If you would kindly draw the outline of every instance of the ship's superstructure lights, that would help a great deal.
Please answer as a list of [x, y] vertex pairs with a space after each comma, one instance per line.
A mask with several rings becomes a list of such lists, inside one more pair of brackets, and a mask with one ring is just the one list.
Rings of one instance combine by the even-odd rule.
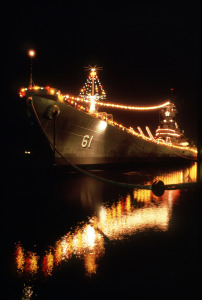
[[95, 112], [95, 108], [96, 100], [95, 96], [91, 96], [89, 97], [90, 99], [90, 112], [93, 112], [91, 113]]
[[174, 104], [175, 103], [171, 103], [165, 107], [161, 110], [161, 116], [162, 120], [160, 125], [156, 131], [155, 136], [157, 140], [164, 140], [167, 145], [171, 145], [174, 147], [179, 147], [185, 149], [190, 149], [194, 151], [197, 151], [194, 149], [189, 148], [189, 144], [185, 138], [184, 137], [184, 132], [180, 130], [176, 122], [175, 121], [175, 116], [177, 112], [177, 110]]
[[139, 125], [137, 128], [140, 133], [141, 136], [144, 137], [145, 137], [145, 136], [141, 128], [140, 127]]
[[91, 225], [87, 225], [86, 230], [87, 242], [89, 247], [92, 248], [93, 248], [95, 244], [96, 234], [94, 229]]
[[148, 134], [151, 139], [153, 140], [154, 138], [148, 126], [145, 127]]
[[180, 145], [185, 147], [189, 145], [189, 143], [187, 142], [183, 142], [181, 143], [180, 144]]

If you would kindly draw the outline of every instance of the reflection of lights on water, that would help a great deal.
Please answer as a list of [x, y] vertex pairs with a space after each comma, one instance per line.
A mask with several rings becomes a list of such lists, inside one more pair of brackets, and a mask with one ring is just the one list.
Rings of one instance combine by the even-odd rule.
[[[127, 195], [126, 200], [126, 210], [129, 211], [131, 210], [131, 199], [130, 195]], [[140, 192], [142, 191], [140, 190], [139, 190]]]
[[53, 270], [54, 262], [54, 257], [50, 249], [43, 258], [42, 265], [42, 270], [45, 276], [51, 275]]
[[153, 228], [164, 231], [168, 229], [169, 221], [169, 210], [166, 203], [162, 203], [158, 206], [151, 204], [145, 207], [137, 209], [133, 206], [129, 204], [130, 197], [128, 195], [127, 199], [125, 208], [126, 208], [124, 212], [120, 212], [121, 202], [118, 202], [116, 206], [108, 207], [106, 208], [102, 207], [101, 209], [102, 213], [100, 214], [99, 225], [104, 234], [111, 239], [120, 239], [127, 235], [132, 235], [137, 231], [141, 231], [145, 230], [149, 228]]
[[24, 284], [23, 292], [22, 299], [23, 300], [27, 300], [31, 299], [32, 295], [33, 295], [32, 286], [27, 286]]
[[96, 262], [96, 258], [94, 254], [90, 253], [86, 253], [84, 256], [84, 265], [86, 270], [88, 270], [87, 276], [88, 275], [94, 274], [96, 273], [98, 264]]
[[[157, 197], [149, 190], [139, 190], [135, 189], [132, 194], [128, 194], [125, 198], [121, 196], [119, 201], [101, 206], [98, 213], [98, 217], [94, 217], [90, 218], [88, 223], [82, 224], [76, 227], [74, 231], [69, 232], [56, 242], [54, 247], [50, 248], [41, 259], [33, 251], [25, 252], [21, 245], [17, 244], [15, 252], [15, 258], [17, 271], [20, 275], [24, 272], [33, 275], [39, 271], [40, 266], [45, 276], [51, 276], [54, 269], [63, 261], [67, 261], [71, 259], [73, 255], [79, 258], [83, 258], [86, 274], [89, 275], [97, 273], [98, 261], [103, 255], [105, 251], [104, 244], [104, 236], [111, 240], [116, 239], [122, 239], [126, 236], [131, 235], [138, 231], [144, 231], [148, 229], [164, 231], [168, 230], [170, 220], [174, 201], [180, 196], [180, 190], [167, 190], [161, 197]], [[197, 168], [196, 162], [191, 168], [184, 171], [177, 171], [157, 177], [153, 180], [161, 180], [166, 184], [179, 183], [196, 180]]]
[[107, 217], [106, 209], [102, 206], [101, 207], [99, 211], [99, 219], [103, 221], [101, 222], [105, 222], [105, 221]]
[[135, 200], [136, 199], [139, 202], [149, 202], [152, 200], [152, 196], [154, 198], [159, 198], [155, 196], [154, 195], [151, 191], [152, 190], [139, 190], [135, 189], [133, 192], [133, 196]]
[[60, 263], [63, 258], [63, 250], [62, 243], [59, 243], [57, 240], [56, 245], [54, 250], [54, 254], [55, 264], [58, 265]]
[[24, 270], [27, 272], [28, 272], [33, 275], [37, 273], [38, 267], [38, 262], [39, 256], [38, 256], [34, 253], [30, 251], [26, 253], [26, 256], [24, 250], [20, 244], [17, 244], [16, 247], [15, 254], [17, 269], [18, 273], [21, 274]]
[[83, 251], [82, 242], [82, 230], [79, 228], [78, 228], [75, 233], [73, 239], [73, 248], [74, 254], [81, 255]]
[[25, 265], [25, 269], [28, 273], [29, 271], [33, 276], [36, 272], [37, 274], [38, 265], [38, 261], [39, 257], [34, 253], [32, 252], [28, 252], [27, 257], [26, 255]]
[[86, 240], [86, 246], [87, 244], [89, 248], [93, 248], [95, 245], [95, 241], [96, 237], [94, 228], [90, 225], [87, 225], [84, 231], [84, 240]]
[[25, 261], [25, 257], [24, 250], [19, 243], [18, 245], [17, 243], [15, 253], [16, 260], [16, 264], [18, 273], [19, 273], [23, 272]]
[[65, 260], [70, 259], [72, 255], [73, 249], [73, 243], [71, 234], [68, 234], [64, 237], [63, 237], [60, 243], [62, 250], [62, 259]]
[[[44, 256], [42, 260], [42, 270], [45, 276], [51, 276], [54, 268], [63, 261], [66, 261], [74, 255], [84, 259], [84, 265], [88, 276], [95, 273], [98, 265], [97, 261], [104, 253], [104, 239], [99, 230], [111, 239], [122, 239], [124, 236], [133, 234], [137, 231], [142, 231], [151, 228], [164, 231], [168, 230], [170, 215], [170, 209], [165, 200], [157, 206], [153, 203], [145, 201], [145, 207], [140, 208], [136, 208], [132, 202], [130, 194], [124, 200], [123, 196], [117, 203], [114, 203], [110, 206], [101, 206], [100, 209], [98, 218], [94, 217], [90, 219], [90, 224], [85, 224], [81, 227], [77, 226], [74, 232], [70, 232], [55, 243], [53, 250], [50, 249]], [[25, 256], [24, 251], [21, 246], [16, 253], [18, 253], [18, 257], [16, 257], [17, 268], [22, 270], [24, 265], [26, 265], [26, 271], [30, 268], [30, 272], [31, 274], [31, 264], [26, 264], [25, 263]], [[139, 194], [143, 197], [138, 196], [138, 191], [134, 191], [134, 196], [137, 196], [136, 201], [143, 202], [146, 198], [146, 194], [151, 200], [151, 195], [147, 194], [153, 192], [145, 190], [143, 194], [141, 189]], [[35, 271], [38, 269], [36, 255], [31, 255], [29, 251], [29, 258], [35, 259], [35, 268], [32, 267]], [[173, 199], [175, 191], [166, 191], [162, 199], [166, 199], [168, 196], [167, 192], [172, 194]]]
[[153, 182], [157, 180], [161, 180], [165, 183], [163, 184], [176, 184], [190, 182], [195, 182], [197, 178], [197, 163], [195, 162], [191, 167], [186, 169], [187, 170], [176, 171], [170, 172], [172, 173], [165, 174], [158, 176], [153, 179]]
[[185, 171], [186, 181], [192, 181], [192, 182], [197, 180], [197, 163], [195, 162], [193, 166]]

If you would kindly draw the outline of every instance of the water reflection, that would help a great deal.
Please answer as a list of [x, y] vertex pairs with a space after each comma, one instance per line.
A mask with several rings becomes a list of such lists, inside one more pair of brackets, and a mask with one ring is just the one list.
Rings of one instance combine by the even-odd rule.
[[[135, 201], [131, 201], [130, 194], [126, 198], [125, 203], [122, 201], [118, 201], [118, 203], [114, 204], [110, 207], [102, 207], [100, 211], [99, 221], [99, 225], [102, 231], [111, 239], [122, 239], [126, 235], [131, 235], [138, 231], [144, 231], [148, 229], [161, 230], [166, 231], [168, 228], [170, 216], [170, 206], [165, 199], [166, 195], [164, 193], [164, 197], [160, 201], [156, 202], [148, 202], [144, 204], [141, 208], [135, 205]], [[141, 193], [138, 197], [143, 204], [146, 195], [148, 195], [150, 199], [156, 199], [152, 195], [152, 191], [141, 191]]]
[[[159, 175], [155, 177], [154, 177], [153, 181], [157, 180], [161, 180], [165, 183], [163, 184], [177, 184], [189, 182], [195, 182], [197, 179], [197, 163], [195, 163], [189, 168], [178, 170], [176, 172], [176, 170], [169, 173]], [[152, 183], [151, 181], [147, 183]]]
[[[45, 251], [45, 253], [39, 254], [30, 251], [26, 251], [20, 243], [16, 244], [15, 255], [15, 260], [17, 271], [20, 276], [38, 276], [38, 274], [48, 277], [52, 276], [53, 272], [57, 270], [62, 263], [71, 261], [73, 257], [83, 261], [86, 275], [90, 276], [96, 273], [99, 265], [100, 260], [105, 253], [106, 246], [106, 242], [110, 242], [116, 240], [126, 239], [138, 232], [144, 232], [148, 230], [161, 231], [165, 232], [169, 229], [169, 225], [172, 214], [172, 209], [175, 202], [179, 197], [181, 192], [180, 190], [168, 190], [160, 197], [155, 196], [150, 190], [140, 190], [136, 189], [131, 192], [121, 195], [112, 201], [108, 202], [100, 203], [94, 214], [87, 219], [89, 220], [78, 224], [70, 230]], [[175, 171], [165, 174], [161, 174], [150, 179], [146, 184], [150, 184], [155, 180], [161, 180], [166, 184], [181, 183], [191, 181], [196, 181], [197, 167], [196, 163], [189, 168], [182, 170]]]
[[22, 299], [23, 300], [27, 300], [31, 299], [33, 294], [32, 287], [33, 286], [27, 285], [24, 284], [23, 292]]

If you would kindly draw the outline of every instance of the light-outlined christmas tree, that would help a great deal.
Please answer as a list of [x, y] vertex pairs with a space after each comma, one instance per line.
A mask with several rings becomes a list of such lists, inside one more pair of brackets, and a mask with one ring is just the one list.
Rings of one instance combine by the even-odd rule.
[[90, 111], [95, 111], [95, 105], [97, 101], [106, 99], [106, 94], [96, 72], [103, 69], [100, 67], [95, 66], [93, 67], [89, 65], [89, 67], [85, 67], [85, 70], [89, 70], [91, 72], [90, 73], [85, 84], [82, 88], [79, 95], [80, 97], [89, 99], [90, 101]]

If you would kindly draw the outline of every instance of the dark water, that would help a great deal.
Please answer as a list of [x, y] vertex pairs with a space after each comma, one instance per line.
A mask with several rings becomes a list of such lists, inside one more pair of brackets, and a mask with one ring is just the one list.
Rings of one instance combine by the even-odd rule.
[[[165, 191], [161, 197], [157, 197], [150, 190], [127, 189], [101, 182], [76, 172], [59, 172], [55, 170], [48, 171], [26, 168], [22, 170], [17, 169], [7, 172], [4, 188], [5, 192], [1, 219], [3, 231], [1, 239], [1, 267], [2, 273], [0, 299], [152, 299], [201, 299], [202, 291], [199, 239], [200, 228], [198, 188]], [[112, 171], [94, 170], [93, 173], [103, 177], [123, 182], [149, 184], [159, 178], [166, 184], [187, 182], [196, 180], [196, 163], [188, 167], [152, 168], [141, 168], [116, 172]]]

